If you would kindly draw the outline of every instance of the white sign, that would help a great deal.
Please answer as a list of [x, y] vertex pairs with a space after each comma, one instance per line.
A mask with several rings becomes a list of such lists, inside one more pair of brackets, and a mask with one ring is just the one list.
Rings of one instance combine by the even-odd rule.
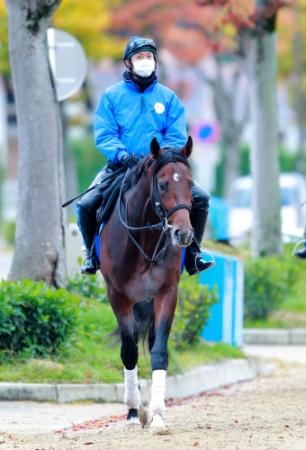
[[50, 65], [55, 83], [57, 98], [58, 101], [65, 100], [77, 92], [83, 83], [85, 79], [87, 71], [87, 59], [83, 48], [77, 39], [71, 35], [61, 30], [49, 28], [47, 34], [48, 49]]

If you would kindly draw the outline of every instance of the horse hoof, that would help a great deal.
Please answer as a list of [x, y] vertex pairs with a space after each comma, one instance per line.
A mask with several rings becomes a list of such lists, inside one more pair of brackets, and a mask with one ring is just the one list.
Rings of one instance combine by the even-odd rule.
[[138, 410], [136, 409], [132, 408], [130, 409], [129, 409], [127, 417], [127, 425], [128, 427], [132, 426], [136, 426], [141, 424], [139, 419]]
[[170, 431], [168, 427], [166, 427], [166, 426], [163, 419], [160, 415], [157, 414], [153, 416], [150, 426], [150, 431], [154, 433], [153, 434], [161, 435], [165, 435], [170, 434]]
[[141, 423], [138, 417], [133, 417], [127, 420], [127, 427], [136, 427], [141, 425]]

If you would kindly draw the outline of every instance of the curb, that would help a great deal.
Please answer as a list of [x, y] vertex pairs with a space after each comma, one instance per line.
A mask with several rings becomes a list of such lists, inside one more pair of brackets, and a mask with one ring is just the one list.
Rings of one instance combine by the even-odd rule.
[[[198, 394], [202, 392], [238, 382], [251, 380], [261, 374], [265, 374], [271, 371], [271, 367], [265, 366], [261, 360], [257, 358], [249, 358], [226, 361], [210, 365], [201, 366], [184, 374], [168, 377], [167, 382], [166, 399], [174, 399]], [[0, 385], [0, 401], [47, 401], [63, 403], [70, 402], [88, 400], [99, 402], [124, 402], [124, 384], [35, 384], [2, 382]], [[151, 381], [147, 380], [140, 380], [139, 382], [142, 398], [145, 402], [149, 400], [150, 394]]]
[[243, 329], [243, 340], [244, 344], [263, 345], [306, 345], [306, 328], [284, 329], [253, 329]]

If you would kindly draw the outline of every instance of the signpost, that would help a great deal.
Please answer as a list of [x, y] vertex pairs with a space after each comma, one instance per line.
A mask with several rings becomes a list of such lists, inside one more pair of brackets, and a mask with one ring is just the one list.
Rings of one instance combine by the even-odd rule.
[[47, 32], [48, 51], [51, 70], [54, 78], [57, 98], [58, 101], [63, 101], [76, 93], [84, 82], [87, 71], [87, 61], [85, 53], [80, 43], [76, 38], [64, 31], [52, 28], [49, 28]]

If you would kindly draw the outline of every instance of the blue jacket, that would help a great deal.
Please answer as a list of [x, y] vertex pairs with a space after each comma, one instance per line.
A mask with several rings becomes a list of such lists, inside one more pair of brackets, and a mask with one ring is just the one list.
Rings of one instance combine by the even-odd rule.
[[184, 107], [175, 93], [155, 80], [142, 94], [133, 81], [124, 80], [108, 88], [102, 96], [95, 113], [94, 122], [94, 133], [97, 148], [109, 159], [115, 161], [119, 160], [125, 151], [138, 157], [149, 154], [151, 141], [155, 136], [162, 147], [180, 148], [187, 142], [187, 134]]

